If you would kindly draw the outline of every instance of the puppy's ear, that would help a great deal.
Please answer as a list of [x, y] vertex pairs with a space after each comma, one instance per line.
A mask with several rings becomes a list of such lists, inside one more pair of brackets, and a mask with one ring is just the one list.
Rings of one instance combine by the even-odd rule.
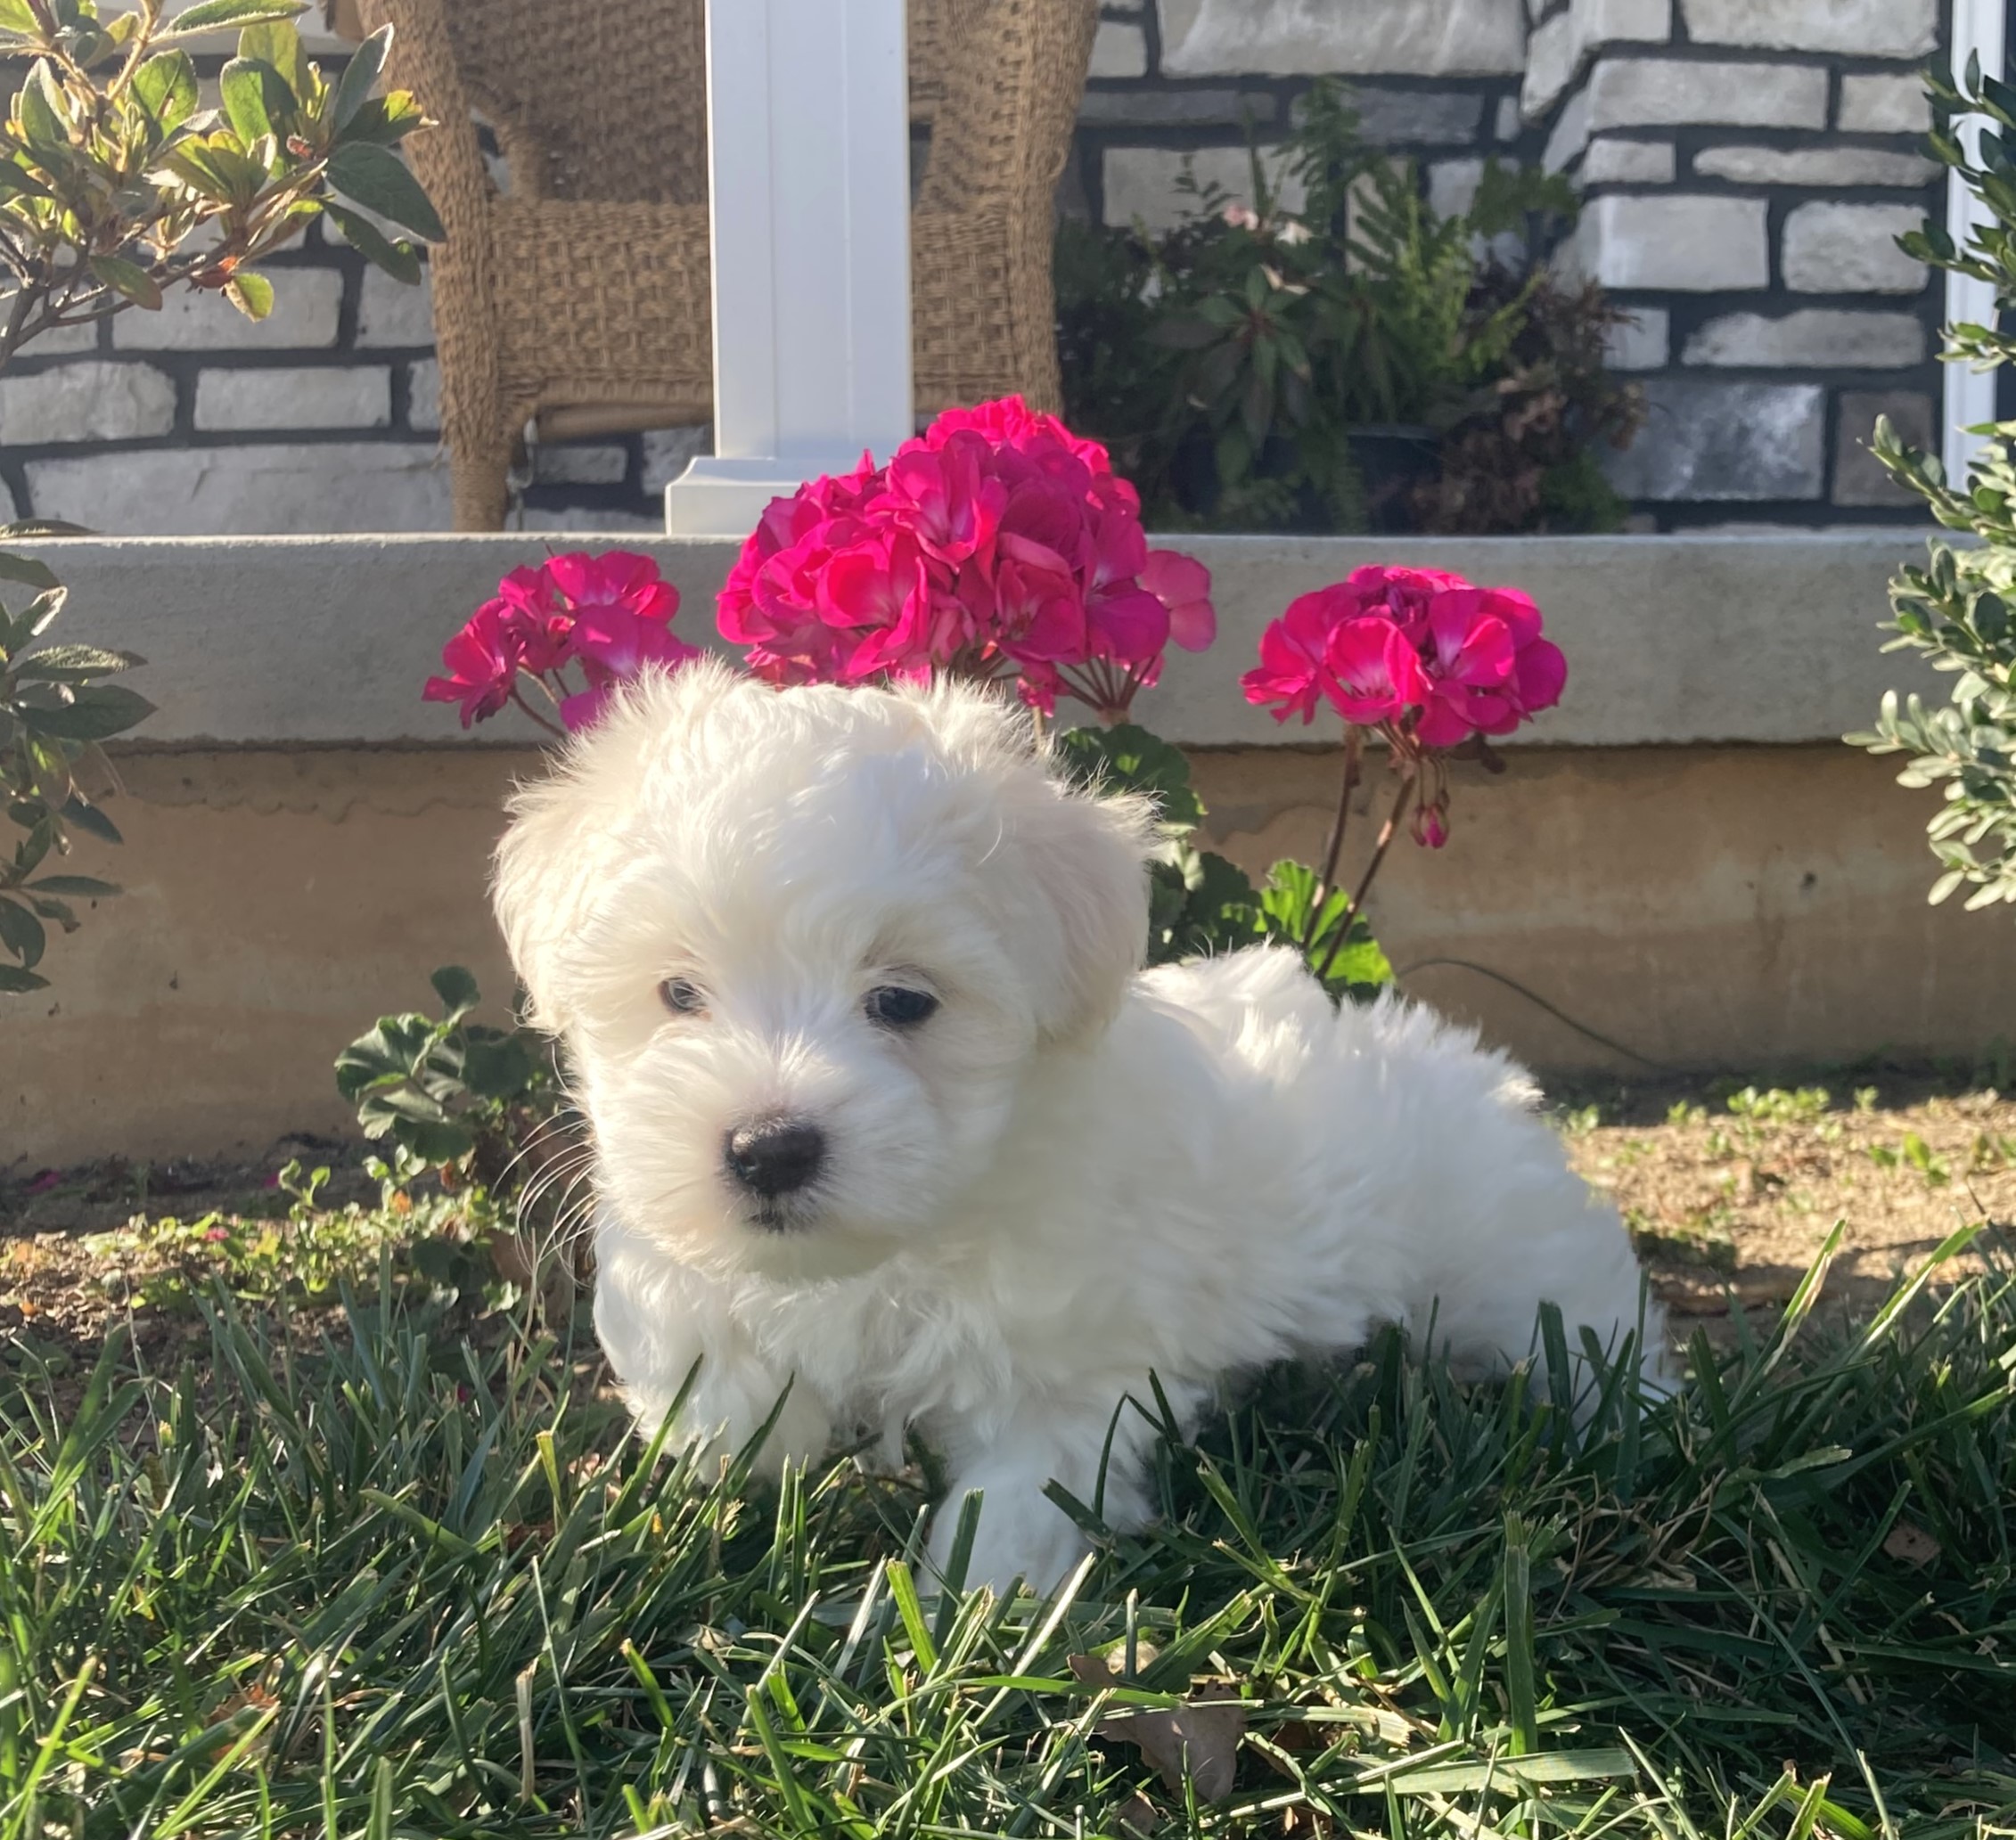
[[1011, 947], [1023, 957], [1031, 979], [1038, 1030], [1057, 1042], [1097, 1032], [1110, 1022], [1145, 954], [1149, 916], [1147, 867], [1151, 814], [1145, 802], [1127, 797], [1097, 797], [1067, 789], [1033, 762], [1015, 775], [1005, 819], [1014, 838], [1013, 857], [1035, 912], [1013, 917]]
[[586, 920], [597, 880], [586, 856], [594, 852], [590, 804], [579, 773], [565, 768], [547, 780], [521, 789], [510, 802], [511, 822], [496, 851], [492, 885], [493, 905], [520, 980], [528, 995], [529, 1019], [537, 1026], [556, 1034], [565, 1029], [567, 1016], [559, 997], [559, 953]]
[[537, 1026], [560, 1034], [570, 1023], [562, 966], [622, 858], [646, 788], [665, 773], [666, 757], [703, 707], [750, 687], [720, 662], [707, 658], [670, 674], [651, 673], [623, 688], [593, 728], [577, 736], [550, 777], [520, 789], [509, 804], [511, 822], [495, 853], [492, 888], [494, 908]]

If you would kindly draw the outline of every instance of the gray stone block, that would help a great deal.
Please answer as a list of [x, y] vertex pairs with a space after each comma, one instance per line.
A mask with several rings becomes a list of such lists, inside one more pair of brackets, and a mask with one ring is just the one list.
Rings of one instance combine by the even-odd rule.
[[1242, 94], [1235, 89], [1215, 88], [1170, 88], [1114, 91], [1088, 89], [1082, 100], [1078, 119], [1085, 126], [1160, 127], [1187, 126], [1237, 126], [1250, 120], [1257, 124], [1271, 122], [1278, 112], [1275, 98], [1264, 93]]
[[232, 349], [257, 350], [325, 348], [336, 343], [343, 279], [336, 270], [323, 268], [268, 269], [275, 291], [275, 307], [264, 321], [251, 321], [238, 312], [221, 294], [184, 290], [168, 292], [160, 310], [132, 309], [120, 313], [112, 322], [112, 342], [117, 350]]
[[1329, 0], [1158, 0], [1164, 73], [1179, 76], [1245, 73], [1274, 75], [1386, 74], [1435, 76], [1517, 74], [1524, 68], [1525, 17], [1521, 0], [1356, 0], [1348, 7]]
[[[1251, 203], [1251, 165], [1244, 147], [1211, 147], [1190, 154], [1174, 148], [1119, 147], [1105, 150], [1102, 163], [1105, 223], [1123, 226], [1140, 219], [1151, 231], [1169, 229], [1185, 217], [1194, 200], [1176, 189], [1188, 159], [1200, 184], [1221, 186], [1234, 198]], [[1283, 207], [1291, 211], [1299, 209], [1307, 194], [1299, 183], [1282, 171], [1283, 157], [1278, 146], [1260, 150]]]
[[1628, 309], [1631, 317], [1610, 328], [1606, 339], [1605, 361], [1610, 370], [1621, 372], [1643, 372], [1663, 370], [1668, 362], [1670, 345], [1670, 313], [1665, 308], [1638, 307]]
[[194, 427], [204, 431], [374, 428], [388, 426], [390, 420], [390, 371], [381, 365], [325, 366], [270, 369], [206, 369], [199, 375], [194, 408]]
[[1725, 315], [1708, 322], [1688, 340], [1683, 360], [1686, 364], [1719, 367], [1905, 369], [1924, 362], [1927, 333], [1922, 321], [1908, 314], [1808, 308], [1776, 317], [1748, 313]]
[[1924, 187], [1938, 171], [1931, 161], [1914, 152], [1836, 145], [1790, 148], [1736, 146], [1707, 149], [1694, 156], [1694, 173], [1750, 184], [1778, 184], [1834, 188], [1861, 186]]
[[1482, 125], [1484, 99], [1479, 95], [1455, 92], [1422, 92], [1359, 88], [1352, 98], [1364, 138], [1379, 145], [1429, 144], [1447, 145], [1469, 143], [1478, 140]]
[[524, 530], [559, 533], [574, 532], [602, 535], [647, 535], [663, 536], [664, 516], [621, 510], [526, 507], [520, 522]]
[[1829, 72], [1820, 65], [1607, 56], [1597, 60], [1589, 80], [1592, 130], [1653, 126], [1715, 125], [1822, 128], [1826, 123]]
[[67, 363], [48, 370], [0, 378], [0, 443], [12, 446], [152, 437], [168, 434], [175, 421], [176, 391], [172, 379], [150, 364], [86, 360]]
[[1696, 43], [1835, 53], [1870, 57], [1915, 58], [1932, 51], [1938, 44], [1938, 0], [1681, 0], [1690, 37]]
[[1574, 78], [1583, 48], [1573, 13], [1564, 11], [1534, 29], [1528, 40], [1527, 65], [1520, 94], [1520, 109], [1528, 119], [1537, 119], [1552, 109]]
[[1608, 193], [1594, 199], [1585, 209], [1565, 258], [1565, 266], [1609, 288], [1682, 291], [1711, 291], [1759, 288], [1768, 284], [1767, 209], [1765, 200], [1694, 195]]
[[360, 292], [356, 342], [362, 348], [431, 348], [435, 342], [430, 298], [430, 274], [424, 270], [419, 286], [404, 284], [379, 269], [366, 270]]
[[1897, 484], [1868, 447], [1878, 415], [1887, 416], [1905, 440], [1922, 448], [1937, 448], [1932, 397], [1918, 392], [1848, 392], [1840, 397], [1835, 447], [1833, 503], [1845, 506], [1906, 506], [1922, 504], [1916, 495]]
[[1575, 0], [1571, 6], [1550, 18], [1530, 34], [1520, 108], [1529, 120], [1542, 118], [1579, 75], [1590, 53], [1603, 45], [1619, 43], [1664, 43], [1671, 39], [1671, 0]]
[[1104, 19], [1100, 23], [1094, 41], [1089, 73], [1093, 78], [1140, 78], [1148, 73], [1147, 37], [1142, 25]]
[[1593, 140], [1585, 154], [1578, 178], [1585, 186], [1606, 184], [1671, 184], [1675, 180], [1676, 169], [1676, 150], [1672, 142], [1633, 140], [1604, 135]]
[[98, 350], [101, 322], [93, 322], [83, 324], [55, 328], [36, 336], [20, 348], [20, 356], [24, 358], [41, 358], [85, 353]]
[[1433, 163], [1427, 172], [1428, 203], [1438, 216], [1446, 217], [1463, 215], [1469, 211], [1475, 200], [1484, 173], [1484, 160], [1474, 156]]
[[1629, 449], [1604, 455], [1605, 469], [1619, 491], [1632, 500], [1659, 503], [1814, 500], [1823, 490], [1825, 392], [1817, 385], [1716, 382], [1660, 376], [1644, 380], [1649, 420]]
[[679, 478], [692, 460], [713, 452], [713, 430], [710, 424], [646, 431], [642, 438], [642, 490], [650, 495], [660, 494], [668, 484]]
[[1915, 72], [1907, 74], [1852, 73], [1842, 74], [1836, 125], [1842, 132], [1925, 135], [1931, 127], [1930, 103], [1922, 79]]
[[438, 363], [433, 357], [414, 363], [408, 369], [408, 421], [411, 428], [419, 432], [437, 432], [440, 425], [440, 381]]
[[36, 515], [76, 520], [108, 535], [251, 535], [311, 532], [446, 530], [450, 523], [448, 477], [433, 444], [348, 443], [249, 446], [188, 450], [146, 450], [33, 462], [25, 470]]
[[534, 482], [537, 484], [602, 485], [620, 483], [627, 472], [628, 454], [624, 446], [610, 445], [541, 444], [534, 453]]
[[1495, 138], [1502, 143], [1517, 140], [1522, 126], [1518, 98], [1512, 94], [1501, 97], [1497, 107], [1495, 123]]
[[1586, 86], [1573, 92], [1561, 110], [1543, 151], [1542, 165], [1548, 173], [1561, 172], [1581, 158], [1590, 138], [1591, 99]]
[[1915, 206], [1815, 201], [1799, 206], [1789, 215], [1784, 226], [1782, 265], [1784, 284], [1793, 291], [1807, 293], [1915, 294], [1923, 289], [1928, 270], [1897, 247], [1897, 237], [1922, 226], [1924, 213]]

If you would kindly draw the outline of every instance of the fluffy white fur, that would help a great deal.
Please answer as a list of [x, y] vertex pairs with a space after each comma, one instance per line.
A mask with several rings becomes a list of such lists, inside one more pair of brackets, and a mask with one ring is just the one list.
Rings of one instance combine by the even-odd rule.
[[[1043, 1493], [1052, 1478], [1089, 1502], [1118, 1528], [1148, 1518], [1144, 1476], [1152, 1373], [1179, 1412], [1194, 1419], [1223, 1378], [1284, 1355], [1350, 1350], [1385, 1321], [1435, 1338], [1479, 1373], [1528, 1357], [1543, 1299], [1611, 1344], [1640, 1328], [1640, 1279], [1619, 1219], [1573, 1176], [1516, 1067], [1423, 1010], [1397, 1001], [1336, 1013], [1291, 953], [1270, 948], [1144, 973], [1146, 815], [1133, 802], [1075, 796], [1051, 778], [1015, 713], [973, 691], [773, 691], [709, 664], [636, 686], [547, 781], [520, 793], [497, 861], [496, 906], [539, 1019], [563, 1034], [597, 1147], [597, 1328], [638, 1419], [655, 1426], [699, 1362], [679, 1435], [743, 1443], [791, 1390], [763, 1455], [773, 1468], [873, 1427], [893, 1452], [911, 1425], [948, 1461], [954, 1482], [933, 1542], [941, 1563], [965, 1492], [985, 1491], [971, 1579], [1052, 1585], [1084, 1550], [1078, 1530]], [[761, 1210], [727, 1174], [723, 1142], [741, 1124], [780, 1114], [819, 1125], [829, 1156], [814, 1184]], [[867, 993], [891, 983], [936, 994], [942, 1007], [916, 1027], [893, 1030], [865, 1013]], [[683, 978], [702, 1006], [675, 1014], [660, 993]], [[1663, 1330], [1655, 1310], [1643, 1326], [1655, 1362]]]

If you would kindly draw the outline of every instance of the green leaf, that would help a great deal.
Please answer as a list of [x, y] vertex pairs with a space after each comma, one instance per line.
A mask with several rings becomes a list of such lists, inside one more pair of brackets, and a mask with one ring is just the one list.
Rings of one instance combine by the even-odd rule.
[[23, 969], [32, 969], [44, 955], [47, 936], [41, 922], [25, 907], [7, 898], [0, 897], [0, 943], [19, 960]]
[[332, 187], [354, 202], [390, 219], [430, 241], [443, 241], [446, 233], [433, 207], [420, 184], [399, 159], [388, 149], [371, 143], [350, 142], [338, 147], [329, 155], [325, 168]]
[[346, 143], [367, 142], [386, 145], [394, 144], [424, 123], [424, 112], [410, 92], [401, 90], [367, 100], [350, 121], [342, 137]]
[[136, 264], [125, 258], [112, 256], [96, 256], [89, 258], [88, 266], [92, 274], [102, 282], [115, 292], [148, 310], [158, 310], [162, 305], [162, 291], [150, 274]]
[[13, 669], [20, 678], [55, 682], [78, 682], [89, 677], [107, 675], [145, 663], [137, 654], [81, 644], [51, 646], [19, 660]]
[[40, 28], [26, 0], [0, 0], [0, 32], [31, 37], [39, 37]]
[[388, 24], [371, 35], [353, 53], [340, 78], [331, 107], [331, 125], [339, 137], [369, 98], [381, 73], [392, 37], [392, 28]]
[[306, 103], [315, 88], [308, 61], [298, 30], [287, 20], [269, 20], [251, 24], [241, 33], [237, 53], [241, 59], [265, 63], [276, 72], [298, 103]]
[[69, 138], [61, 117], [67, 111], [60, 84], [48, 60], [38, 59], [16, 98], [16, 108], [22, 133], [30, 146], [45, 151], [68, 149]]
[[42, 877], [26, 886], [29, 891], [61, 896], [92, 899], [109, 898], [121, 893], [118, 886], [93, 878], [67, 875]]
[[29, 727], [42, 735], [58, 740], [87, 741], [103, 740], [134, 727], [155, 710], [149, 699], [121, 685], [99, 685], [80, 691], [72, 703], [56, 708], [40, 708], [21, 712]]
[[262, 321], [270, 315], [275, 298], [272, 282], [264, 275], [249, 270], [241, 270], [224, 289], [225, 296], [245, 317], [254, 322]]
[[200, 100], [196, 76], [189, 53], [177, 48], [150, 56], [134, 74], [132, 89], [164, 137], [194, 113]]
[[104, 814], [101, 808], [86, 801], [74, 792], [61, 808], [60, 814], [65, 825], [116, 846], [123, 843], [123, 836], [111, 820]]
[[49, 980], [35, 973], [11, 966], [0, 965], [0, 994], [23, 994], [47, 987]]
[[402, 1117], [393, 1122], [390, 1128], [394, 1140], [428, 1165], [443, 1165], [459, 1162], [475, 1148], [475, 1133], [471, 1128], [454, 1124], [432, 1124]]
[[1192, 789], [1189, 762], [1180, 750], [1137, 725], [1123, 723], [1109, 729], [1080, 728], [1058, 737], [1055, 746], [1066, 773], [1080, 784], [1101, 789], [1146, 793], [1157, 800], [1164, 822], [1188, 832], [1203, 816], [1203, 806]]
[[248, 147], [262, 137], [276, 132], [273, 117], [275, 103], [284, 117], [291, 94], [283, 102], [270, 93], [275, 89], [285, 92], [286, 88], [278, 73], [266, 65], [241, 56], [225, 63], [219, 80], [224, 111], [234, 132]]
[[201, 0], [172, 20], [160, 37], [179, 36], [264, 21], [292, 20], [308, 10], [305, 0]]
[[479, 1099], [504, 1102], [519, 1097], [537, 1082], [538, 1067], [525, 1042], [514, 1035], [504, 1035], [494, 1041], [471, 1040], [464, 1055], [463, 1079], [470, 1092]]
[[57, 590], [61, 585], [55, 575], [44, 562], [0, 550], [0, 579], [14, 581], [45, 591]]
[[403, 282], [416, 286], [422, 279], [422, 266], [412, 243], [389, 241], [366, 217], [331, 200], [323, 207], [346, 241], [369, 261]]
[[472, 974], [462, 966], [451, 965], [437, 969], [430, 976], [430, 984], [444, 1007], [447, 1020], [452, 1024], [476, 1008], [480, 1001], [479, 990]]

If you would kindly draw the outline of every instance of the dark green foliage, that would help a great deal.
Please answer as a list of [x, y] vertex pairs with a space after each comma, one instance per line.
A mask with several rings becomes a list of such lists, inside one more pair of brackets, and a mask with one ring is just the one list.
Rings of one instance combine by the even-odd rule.
[[1326, 897], [1320, 926], [1311, 912], [1319, 885], [1314, 871], [1291, 860], [1276, 863], [1260, 889], [1229, 859], [1196, 847], [1191, 838], [1206, 813], [1191, 783], [1188, 762], [1180, 750], [1135, 725], [1121, 724], [1107, 729], [1083, 728], [1064, 732], [1054, 743], [1059, 765], [1067, 776], [1084, 786], [1141, 794], [1155, 801], [1162, 820], [1163, 842], [1151, 865], [1150, 965], [1160, 965], [1222, 953], [1269, 939], [1303, 951], [1307, 961], [1334, 998], [1367, 1002], [1392, 982], [1392, 971], [1363, 916], [1354, 916], [1344, 941], [1337, 936], [1349, 897], [1340, 890]]
[[[69, 852], [75, 831], [117, 843], [119, 833], [98, 805], [96, 789], [114, 781], [99, 744], [144, 720], [153, 707], [135, 691], [103, 680], [143, 662], [135, 655], [85, 645], [39, 643], [63, 606], [67, 593], [46, 566], [29, 558], [0, 552], [0, 580], [32, 591], [33, 598], [12, 615], [0, 603], [0, 792], [10, 822], [21, 833], [0, 863], [0, 995], [44, 989], [49, 980], [37, 969], [47, 945], [46, 922], [73, 932], [79, 923], [72, 903], [115, 895], [117, 887], [96, 879], [55, 872], [53, 861]], [[50, 534], [57, 526], [14, 525], [0, 527], [0, 540]]]
[[342, 1052], [335, 1063], [337, 1089], [355, 1108], [366, 1139], [389, 1142], [398, 1155], [390, 1174], [396, 1182], [428, 1167], [464, 1173], [494, 1192], [504, 1189], [521, 1150], [529, 1150], [561, 1108], [562, 1097], [551, 1040], [520, 1025], [506, 1030], [469, 1022], [481, 998], [472, 975], [453, 965], [433, 972], [431, 982], [444, 1009], [438, 1018], [414, 1012], [385, 1017]]
[[[1299, 215], [1287, 213], [1256, 149], [1247, 208], [1186, 176], [1191, 210], [1166, 236], [1061, 225], [1056, 260], [1067, 410], [1074, 425], [1109, 442], [1154, 521], [1167, 527], [1351, 529], [1397, 519], [1471, 532], [1593, 527], [1617, 520], [1616, 501], [1597, 491], [1585, 451], [1599, 440], [1628, 441], [1637, 424], [1637, 393], [1603, 373], [1602, 339], [1618, 316], [1595, 290], [1562, 290], [1536, 258], [1577, 209], [1566, 182], [1491, 162], [1469, 210], [1443, 217], [1424, 202], [1416, 170], [1365, 145], [1340, 90], [1320, 83], [1302, 101], [1283, 158], [1307, 198]], [[1443, 455], [1449, 484], [1373, 478], [1383, 462], [1366, 440], [1397, 425]], [[1479, 251], [1490, 238], [1514, 238], [1528, 253], [1515, 269]], [[1487, 469], [1511, 467], [1518, 489], [1480, 492]]]

